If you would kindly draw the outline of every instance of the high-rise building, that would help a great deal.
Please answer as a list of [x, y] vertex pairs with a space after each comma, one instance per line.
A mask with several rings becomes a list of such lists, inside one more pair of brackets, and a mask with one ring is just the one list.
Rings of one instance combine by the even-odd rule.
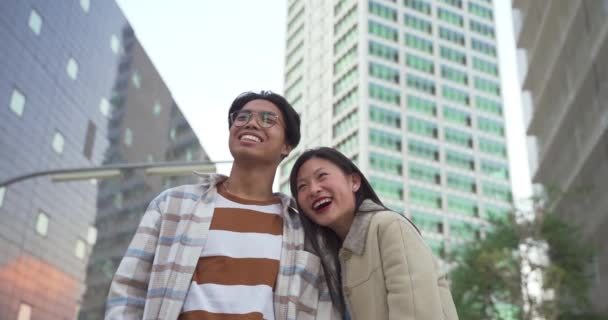
[[489, 0], [348, 0], [332, 1], [310, 0], [290, 0], [288, 4], [287, 35], [285, 69], [285, 95], [302, 116], [303, 136], [301, 145], [282, 165], [280, 182], [281, 190], [289, 192], [288, 174], [300, 150], [321, 145], [335, 147], [355, 161], [369, 179], [382, 200], [391, 208], [411, 217], [422, 230], [429, 244], [438, 255], [443, 255], [463, 243], [481, 237], [488, 217], [502, 217], [510, 211], [512, 201], [498, 60], [493, 3]]
[[595, 256], [589, 266], [592, 288], [589, 296], [596, 308], [608, 310], [608, 237], [604, 230], [608, 225], [608, 141], [608, 0], [572, 1], [529, 1], [513, 0], [514, 22], [517, 44], [521, 52], [520, 68], [522, 81], [523, 103], [531, 149], [531, 166], [534, 182], [544, 187], [552, 204], [551, 210], [569, 222], [582, 228], [582, 239], [596, 249]]
[[[55, 2], [10, 0], [0, 2], [0, 169], [0, 182], [18, 175], [53, 169], [88, 167], [127, 162], [206, 160], [207, 157], [160, 76], [139, 43], [124, 16], [114, 1], [63, 1]], [[80, 318], [100, 318], [109, 280], [107, 276], [115, 271], [117, 256], [122, 256], [148, 201], [167, 186], [183, 183], [191, 178], [144, 177], [140, 171], [133, 170], [114, 180], [55, 182], [46, 176], [24, 180], [0, 188], [0, 319], [75, 319], [81, 311]]]

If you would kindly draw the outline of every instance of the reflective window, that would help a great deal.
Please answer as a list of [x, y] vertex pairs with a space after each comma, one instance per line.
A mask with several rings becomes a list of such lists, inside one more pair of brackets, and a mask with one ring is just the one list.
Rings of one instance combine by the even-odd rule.
[[402, 144], [401, 137], [402, 136], [375, 129], [370, 129], [369, 134], [369, 140], [371, 145], [378, 146], [387, 149], [397, 151], [401, 151]]
[[76, 241], [74, 254], [75, 254], [76, 257], [80, 259], [84, 259], [86, 251], [86, 246], [85, 242], [81, 239], [77, 239]]
[[68, 75], [71, 79], [76, 80], [78, 75], [79, 67], [77, 62], [74, 58], [70, 58], [66, 66], [66, 71]]
[[118, 36], [117, 36], [114, 34], [113, 33], [110, 39], [110, 47], [113, 53], [118, 54], [120, 49], [120, 42]]
[[438, 128], [436, 124], [422, 119], [411, 117], [407, 117], [408, 132], [409, 132], [424, 136], [431, 138], [438, 138]]
[[438, 8], [437, 14], [440, 19], [449, 23], [462, 27], [463, 25], [463, 20], [464, 20], [462, 16], [453, 12], [442, 8]]
[[345, 133], [358, 126], [359, 123], [358, 118], [358, 114], [357, 110], [355, 110], [349, 114], [344, 118], [337, 123], [333, 125], [333, 136], [334, 138], [339, 136]]
[[415, 36], [411, 34], [406, 33], [405, 36], [405, 41], [407, 46], [413, 48], [414, 48], [427, 53], [433, 53], [433, 42], [427, 39], [420, 37]]
[[468, 113], [455, 108], [447, 107], [449, 106], [444, 106], [443, 111], [443, 115], [445, 120], [449, 122], [458, 124], [464, 126], [470, 127], [471, 125], [471, 117]]
[[11, 96], [10, 104], [10, 108], [14, 113], [20, 117], [22, 116], [24, 111], [26, 100], [26, 99], [22, 92], [17, 89], [13, 89]]
[[427, 59], [408, 53], [406, 55], [406, 65], [407, 65], [413, 68], [430, 74], [434, 74], [434, 64], [432, 60]]
[[378, 177], [372, 176], [370, 179], [370, 183], [375, 191], [382, 197], [395, 200], [403, 200], [404, 192], [404, 188], [402, 183], [400, 182]]
[[408, 95], [407, 100], [407, 106], [410, 111], [414, 111], [423, 114], [435, 117], [437, 114], [437, 108], [435, 102], [422, 98], [414, 96]]
[[130, 146], [132, 145], [133, 139], [133, 134], [131, 129], [130, 128], [126, 128], [125, 130], [124, 137], [124, 141], [125, 145]]
[[64, 148], [65, 141], [64, 137], [61, 133], [56, 131], [54, 134], [52, 142], [52, 147], [54, 151], [58, 154], [60, 154], [63, 152]]
[[384, 25], [371, 21], [369, 21], [369, 33], [385, 39], [391, 41], [397, 42], [398, 40], [398, 31], [395, 29], [388, 26]]
[[369, 160], [370, 166], [373, 169], [390, 174], [394, 174], [400, 176], [402, 175], [402, 159], [395, 157], [386, 155], [379, 153], [374, 152], [370, 152], [370, 156]]
[[116, 209], [122, 209], [123, 207], [123, 194], [119, 192], [114, 195], [113, 204]]
[[369, 109], [369, 117], [372, 122], [378, 123], [392, 127], [397, 128], [397, 129], [401, 127], [401, 113], [396, 111], [389, 110], [384, 108], [377, 107], [372, 105]]
[[0, 209], [3, 205], [4, 199], [6, 191], [6, 188], [4, 187], [0, 187]]
[[369, 67], [369, 72], [370, 76], [391, 82], [398, 84], [400, 80], [399, 70], [394, 69], [377, 63], [370, 62]]
[[453, 212], [470, 216], [479, 216], [479, 208], [477, 203], [475, 200], [467, 198], [454, 195], [448, 195], [447, 199], [448, 201], [448, 210]]
[[386, 6], [370, 1], [369, 4], [369, 10], [370, 14], [375, 15], [394, 22], [397, 20], [397, 12], [396, 10]]
[[369, 53], [374, 56], [382, 58], [390, 61], [397, 62], [399, 61], [399, 51], [396, 49], [376, 42], [370, 41], [369, 44]]
[[29, 24], [30, 29], [37, 35], [40, 35], [42, 26], [42, 19], [41, 17], [36, 10], [32, 9], [30, 13], [28, 25]]
[[96, 132], [96, 128], [95, 124], [91, 121], [89, 120], [88, 122], [87, 129], [85, 137], [84, 149], [83, 153], [84, 155], [87, 159], [91, 159], [92, 154], [94, 146]]
[[467, 132], [462, 131], [450, 128], [445, 128], [444, 133], [444, 137], [447, 142], [462, 146], [462, 147], [471, 148], [473, 147], [473, 138], [471, 134]]
[[156, 101], [153, 108], [153, 113], [156, 117], [157, 116], [161, 113], [162, 109], [162, 106], [159, 101]]
[[404, 16], [404, 21], [405, 25], [412, 28], [428, 34], [432, 34], [432, 23], [426, 20], [406, 13]]
[[47, 214], [42, 211], [39, 211], [36, 221], [35, 229], [38, 234], [42, 236], [46, 236], [48, 233], [49, 218]]
[[401, 101], [400, 96], [400, 91], [384, 87], [376, 84], [370, 83], [369, 88], [369, 94], [370, 98], [376, 99], [387, 103], [399, 106]]
[[110, 113], [111, 106], [109, 101], [105, 98], [101, 98], [100, 102], [99, 107], [100, 112], [106, 117], [108, 117]]
[[461, 153], [452, 150], [446, 149], [446, 163], [451, 166], [467, 170], [475, 170], [475, 161], [473, 156], [469, 154]]
[[411, 202], [417, 204], [427, 207], [438, 209], [442, 209], [442, 197], [440, 192], [429, 189], [423, 188], [416, 186], [411, 186], [409, 194]]
[[132, 75], [132, 82], [133, 84], [136, 88], [140, 88], [141, 86], [141, 79], [139, 73], [136, 71], [134, 71]]
[[433, 161], [439, 161], [440, 154], [439, 153], [439, 149], [436, 145], [432, 145], [424, 142], [413, 140], [408, 140], [408, 151], [411, 156]]
[[96, 228], [93, 226], [89, 226], [87, 232], [87, 244], [88, 242], [91, 246], [92, 245], [96, 243], [98, 233]]
[[431, 5], [425, 1], [421, 0], [404, 0], [404, 4], [405, 6], [417, 11], [425, 14], [430, 15], [431, 11]]
[[80, 4], [82, 9], [85, 13], [88, 13], [90, 8], [90, 0], [80, 0]]
[[441, 184], [441, 178], [440, 169], [412, 162], [409, 162], [409, 177], [412, 179], [438, 185]]
[[412, 220], [416, 226], [425, 231], [437, 233], [443, 233], [443, 218], [439, 215], [432, 214], [424, 212], [416, 211], [412, 211]]
[[171, 128], [169, 132], [169, 136], [172, 141], [174, 141], [176, 137], [176, 130], [175, 128]]

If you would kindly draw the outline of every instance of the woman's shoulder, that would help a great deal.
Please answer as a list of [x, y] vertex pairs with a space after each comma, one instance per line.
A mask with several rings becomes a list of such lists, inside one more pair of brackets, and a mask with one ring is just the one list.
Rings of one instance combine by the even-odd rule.
[[394, 211], [388, 210], [384, 210], [376, 213], [372, 219], [371, 224], [381, 232], [392, 226], [400, 225], [405, 226], [406, 230], [412, 231], [416, 234], [420, 234], [416, 226], [407, 218], [401, 214]]

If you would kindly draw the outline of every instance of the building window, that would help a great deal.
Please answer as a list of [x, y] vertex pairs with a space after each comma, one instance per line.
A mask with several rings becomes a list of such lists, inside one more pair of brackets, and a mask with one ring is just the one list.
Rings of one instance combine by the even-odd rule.
[[87, 243], [91, 245], [94, 245], [96, 242], [98, 233], [96, 228], [93, 226], [89, 226], [87, 232]]
[[120, 45], [119, 37], [114, 34], [113, 33], [110, 39], [110, 47], [112, 51], [114, 54], [118, 54], [119, 53]]
[[415, 224], [417, 226], [422, 230], [431, 232], [436, 233], [443, 233], [443, 217], [437, 215], [424, 212], [416, 211], [412, 211], [412, 220]]
[[106, 117], [108, 117], [110, 113], [111, 106], [109, 101], [105, 98], [101, 98], [99, 106], [100, 112]]
[[113, 203], [115, 208], [118, 209], [122, 209], [123, 207], [123, 197], [122, 193], [116, 193], [114, 196]]
[[80, 0], [80, 5], [82, 9], [85, 13], [88, 13], [90, 8], [90, 0]]
[[370, 83], [369, 88], [369, 96], [374, 99], [398, 106], [400, 106], [401, 96], [400, 91], [392, 89], [386, 88], [382, 86]]
[[452, 195], [448, 195], [447, 199], [448, 201], [448, 210], [453, 212], [470, 216], [475, 216], [475, 217], [479, 216], [479, 209], [478, 205], [476, 201], [468, 198]]
[[464, 65], [466, 65], [467, 61], [466, 54], [457, 50], [448, 47], [440, 46], [440, 54], [442, 58]]
[[469, 154], [461, 153], [453, 151], [448, 149], [446, 152], [446, 163], [451, 166], [467, 170], [471, 170], [471, 171], [475, 170], [475, 162], [474, 157]]
[[370, 129], [369, 134], [369, 138], [370, 144], [376, 146], [395, 151], [401, 151], [402, 144], [401, 137], [402, 136], [375, 129]]
[[17, 316], [17, 320], [30, 320], [31, 318], [31, 314], [32, 310], [31, 306], [27, 304], [22, 302], [23, 303], [20, 303], [18, 312]]
[[152, 154], [148, 154], [146, 160], [149, 163], [153, 163], [155, 160], [153, 155]]
[[369, 72], [370, 76], [391, 82], [399, 84], [400, 80], [399, 70], [394, 69], [380, 64], [374, 63], [369, 63]]
[[411, 162], [409, 165], [409, 176], [411, 179], [425, 182], [437, 185], [441, 184], [441, 177], [440, 170], [436, 168]]
[[442, 8], [438, 8], [437, 15], [440, 19], [447, 22], [461, 27], [463, 26], [463, 22], [464, 20], [462, 16], [453, 12], [450, 11]]
[[63, 152], [64, 148], [65, 141], [64, 137], [60, 132], [56, 131], [54, 134], [52, 142], [52, 147], [54, 151], [58, 154], [60, 154]]
[[422, 13], [429, 15], [431, 14], [431, 5], [425, 1], [421, 0], [404, 0], [404, 5], [407, 7]]
[[10, 109], [17, 115], [20, 117], [22, 116], [24, 111], [26, 100], [26, 99], [22, 92], [15, 88], [14, 88], [11, 95], [10, 105]]
[[126, 128], [125, 130], [124, 137], [124, 141], [125, 145], [130, 146], [132, 145], [133, 139], [133, 134], [131, 129], [130, 128]]
[[140, 88], [141, 86], [141, 78], [138, 72], [136, 71], [134, 71], [132, 77], [132, 81], [133, 85], [137, 88]]
[[398, 40], [398, 32], [396, 29], [371, 21], [369, 21], [368, 27], [369, 29], [369, 33], [390, 41], [397, 42]]
[[44, 212], [43, 211], [39, 211], [37, 217], [35, 227], [36, 232], [40, 235], [43, 236], [47, 236], [48, 232], [49, 219], [48, 215]]
[[397, 11], [393, 9], [371, 1], [369, 3], [369, 13], [383, 18], [394, 22], [397, 21]]
[[153, 108], [153, 115], [157, 116], [160, 115], [160, 114], [162, 110], [162, 106], [159, 101], [156, 101]]
[[3, 205], [4, 199], [6, 192], [6, 188], [4, 187], [0, 187], [0, 209]]
[[404, 16], [404, 22], [406, 26], [420, 31], [428, 34], [432, 34], [432, 23], [426, 20], [417, 17], [406, 13]]
[[413, 111], [430, 116], [435, 117], [437, 114], [437, 108], [435, 102], [425, 99], [414, 96], [408, 95], [407, 98], [407, 106], [409, 110]]
[[76, 241], [74, 254], [75, 254], [76, 257], [80, 259], [84, 259], [86, 251], [86, 246], [85, 242], [81, 239], [77, 239]]
[[399, 51], [396, 49], [376, 42], [370, 41], [368, 50], [371, 55], [385, 59], [394, 62], [399, 62]]
[[436, 91], [435, 83], [431, 80], [411, 74], [407, 74], [407, 86], [410, 88], [415, 89], [421, 91], [430, 95], [435, 95]]
[[76, 80], [78, 75], [79, 67], [77, 62], [74, 58], [70, 58], [66, 66], [66, 71], [68, 75], [71, 79]]
[[452, 189], [472, 193], [476, 193], [477, 189], [475, 178], [450, 172], [448, 172], [447, 177], [447, 186]]
[[473, 148], [473, 138], [471, 134], [466, 132], [450, 128], [445, 128], [444, 133], [444, 138], [447, 142], [458, 145], [468, 148]]
[[428, 160], [435, 161], [439, 161], [440, 154], [438, 146], [428, 144], [423, 142], [414, 140], [410, 140], [408, 143], [408, 151], [412, 156]]
[[334, 138], [340, 136], [345, 133], [358, 126], [359, 123], [358, 118], [358, 112], [355, 110], [349, 114], [344, 118], [334, 125], [333, 126], [333, 136]]
[[372, 169], [380, 171], [385, 173], [392, 174], [400, 176], [402, 175], [402, 159], [374, 152], [370, 152], [370, 156], [369, 160], [370, 166]]
[[36, 10], [32, 9], [30, 13], [29, 20], [28, 24], [33, 33], [37, 35], [37, 36], [40, 35], [42, 26], [42, 19], [41, 17]]
[[410, 194], [410, 200], [412, 203], [420, 205], [431, 208], [440, 209], [443, 207], [441, 193], [433, 190], [428, 189], [415, 186], [411, 186], [409, 194]]
[[468, 84], [468, 77], [466, 72], [455, 68], [449, 67], [445, 65], [441, 65], [441, 75], [443, 79], [446, 79], [465, 86]]
[[[395, 128], [399, 129], [401, 126], [401, 113], [396, 111], [389, 110], [371, 105], [369, 108], [369, 117], [370, 121]], [[358, 122], [353, 124], [355, 127], [358, 123]]]
[[176, 137], [176, 130], [175, 128], [171, 128], [169, 132], [169, 136], [172, 141], [174, 141]]
[[89, 119], [88, 123], [85, 138], [84, 148], [83, 152], [84, 156], [88, 159], [91, 159], [92, 153], [94, 146], [95, 136], [96, 132], [96, 128], [95, 124], [91, 121]]
[[424, 52], [432, 54], [433, 52], [433, 42], [424, 38], [415, 36], [411, 34], [406, 33], [405, 36], [405, 41], [407, 46]]
[[414, 54], [407, 53], [405, 58], [406, 60], [406, 65], [413, 68], [430, 74], [434, 74], [434, 64], [432, 60], [430, 60], [413, 55]]
[[375, 191], [383, 197], [394, 200], [403, 200], [404, 194], [404, 188], [402, 183], [395, 181], [383, 178], [372, 176], [370, 179], [370, 183]]
[[416, 118], [412, 117], [407, 117], [408, 132], [409, 132], [424, 136], [431, 138], [438, 138], [438, 128], [435, 123]]
[[445, 120], [454, 123], [464, 126], [469, 127], [471, 126], [471, 117], [467, 112], [461, 111], [457, 109], [446, 106], [444, 106], [443, 111], [443, 116]]

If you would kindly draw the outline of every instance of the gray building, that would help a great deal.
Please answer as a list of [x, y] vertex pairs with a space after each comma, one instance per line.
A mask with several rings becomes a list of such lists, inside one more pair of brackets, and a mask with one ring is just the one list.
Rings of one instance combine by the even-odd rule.
[[[188, 123], [173, 100], [169, 91], [139, 43], [121, 11], [113, 1], [25, 1], [9, 0], [0, 2], [0, 150], [0, 181], [20, 174], [51, 169], [97, 166], [127, 162], [183, 161], [208, 159]], [[65, 319], [101, 317], [109, 279], [125, 249], [149, 200], [166, 187], [193, 181], [192, 177], [146, 177], [135, 169], [116, 179], [93, 181], [52, 182], [48, 177], [30, 179], [0, 188], [0, 312], [2, 319]]]
[[521, 52], [520, 68], [522, 81], [523, 103], [529, 138], [533, 181], [552, 194], [554, 205], [551, 209], [566, 220], [581, 227], [583, 239], [598, 249], [589, 268], [592, 284], [590, 296], [596, 308], [608, 310], [608, 238], [605, 230], [608, 226], [608, 119], [608, 0], [567, 1], [535, 1], [513, 0], [514, 22], [517, 44]]
[[354, 160], [366, 175], [386, 205], [410, 217], [422, 230], [426, 240], [439, 256], [469, 241], [482, 236], [489, 217], [499, 217], [509, 213], [512, 200], [499, 69], [493, 3], [489, 0], [407, 0], [401, 1], [355, 0], [325, 1], [289, 0], [288, 7], [285, 82], [285, 95], [303, 117], [302, 145], [281, 166], [281, 190], [288, 191], [288, 174], [300, 150], [320, 145], [333, 146]]

